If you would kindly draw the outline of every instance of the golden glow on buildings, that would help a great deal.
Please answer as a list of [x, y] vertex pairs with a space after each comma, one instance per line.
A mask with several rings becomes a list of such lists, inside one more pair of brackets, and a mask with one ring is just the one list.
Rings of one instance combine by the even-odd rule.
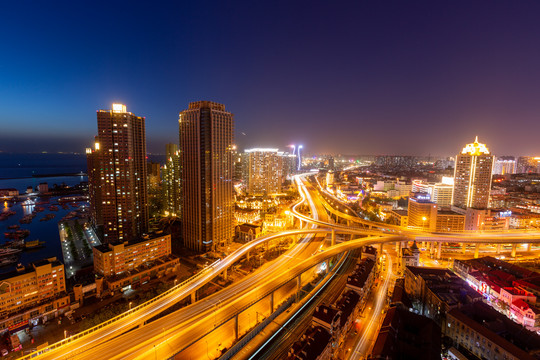
[[154, 261], [167, 256], [171, 254], [171, 235], [163, 235], [150, 237], [131, 243], [126, 242], [114, 244], [105, 244], [93, 247], [94, 263], [94, 271], [99, 274], [106, 276], [120, 275], [127, 271], [132, 271], [138, 267], [150, 261]]
[[478, 137], [476, 137], [474, 143], [468, 144], [463, 148], [462, 153], [463, 154], [468, 154], [472, 156], [477, 156], [482, 154], [486, 154], [489, 155], [490, 153], [486, 145], [478, 142]]
[[122, 104], [114, 103], [112, 105], [112, 111], [116, 113], [126, 113], [127, 111], [126, 105]]

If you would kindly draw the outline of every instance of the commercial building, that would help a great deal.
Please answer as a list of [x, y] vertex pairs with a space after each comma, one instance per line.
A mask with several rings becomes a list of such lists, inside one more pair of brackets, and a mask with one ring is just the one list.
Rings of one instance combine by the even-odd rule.
[[502, 156], [496, 158], [493, 168], [493, 174], [499, 175], [514, 174], [516, 173], [516, 167], [517, 169], [515, 157], [511, 156]]
[[439, 207], [444, 206], [450, 206], [452, 202], [452, 195], [453, 189], [454, 179], [450, 177], [443, 177], [442, 182], [438, 183], [430, 183], [424, 182], [420, 180], [412, 180], [412, 192], [417, 193], [419, 192], [429, 194], [430, 200], [438, 205]]
[[437, 205], [430, 201], [430, 195], [423, 193], [416, 193], [415, 195], [409, 198], [408, 209], [408, 226], [425, 230], [435, 231], [437, 220]]
[[408, 266], [415, 266], [413, 267], [419, 266], [420, 251], [416, 243], [416, 241], [415, 240], [409, 249], [409, 247], [405, 247], [401, 248], [401, 255], [400, 253], [401, 261], [401, 269], [405, 269]]
[[445, 322], [445, 335], [450, 338], [458, 349], [463, 348], [478, 358], [489, 360], [530, 360], [537, 359], [534, 355], [540, 352], [540, 338], [536, 333], [526, 330], [520, 325], [513, 322], [483, 302], [475, 302], [458, 308], [454, 308], [449, 311]]
[[161, 184], [161, 167], [159, 163], [151, 161], [147, 162], [148, 185], [151, 188], [158, 188]]
[[540, 173], [540, 157], [526, 156], [519, 156], [517, 162], [517, 173]]
[[112, 110], [101, 110], [97, 111], [98, 134], [95, 138], [95, 144], [93, 149], [89, 148], [86, 151], [87, 155], [91, 217], [98, 234], [104, 243], [129, 240], [140, 237], [148, 229], [146, 140], [145, 136], [145, 118], [137, 116], [127, 111], [124, 104], [113, 104]]
[[441, 327], [431, 319], [410, 312], [400, 307], [391, 307], [386, 314], [372, 350], [371, 354], [367, 359], [379, 359], [383, 360], [390, 359], [441, 360]]
[[171, 236], [157, 233], [148, 235], [142, 238], [127, 242], [109, 243], [93, 247], [94, 263], [94, 271], [98, 274], [105, 276], [119, 275], [127, 271], [130, 271], [146, 262], [154, 260], [171, 254]]
[[474, 143], [466, 145], [463, 149], [461, 153], [456, 156], [454, 175], [454, 184], [452, 201], [452, 205], [464, 209], [469, 208], [484, 209], [488, 207], [490, 193], [492, 180], [492, 170], [494, 158], [490, 153], [486, 145], [478, 142], [478, 138], [476, 138]]
[[436, 221], [436, 232], [459, 232], [465, 230], [465, 215], [459, 213], [454, 211], [442, 209], [438, 211]]
[[171, 144], [166, 144], [166, 162], [163, 168], [163, 182], [164, 206], [166, 213], [166, 215], [171, 216], [181, 217], [180, 179], [180, 162], [178, 145], [170, 143]]
[[114, 290], [118, 288], [132, 285], [137, 286], [153, 277], [159, 273], [163, 273], [167, 271], [172, 271], [179, 262], [178, 258], [171, 254], [171, 236], [160, 232], [146, 235], [142, 238], [128, 242], [110, 243], [97, 246], [93, 248], [94, 270], [96, 273], [104, 277], [109, 290]]
[[190, 102], [188, 109], [181, 112], [179, 116], [179, 141], [182, 221], [184, 245], [196, 251], [206, 252], [231, 241], [234, 235], [233, 175], [234, 174], [232, 157], [234, 148], [233, 114], [226, 111], [224, 105], [208, 101]]
[[279, 193], [281, 189], [281, 185], [283, 181], [282, 171], [283, 169], [282, 158], [278, 153], [278, 149], [260, 148], [244, 150], [248, 158], [248, 193], [255, 196], [262, 195], [266, 195]]
[[405, 290], [408, 296], [413, 302], [419, 314], [426, 316], [432, 319], [439, 325], [444, 324], [444, 320], [446, 315], [451, 309], [482, 300], [482, 296], [478, 293], [462, 279], [452, 272], [446, 269], [407, 266], [404, 271], [405, 279]]
[[2, 319], [0, 323], [0, 328], [10, 327], [11, 330], [28, 326], [29, 320], [47, 317], [55, 317], [58, 310], [70, 304], [70, 299], [66, 292], [64, 265], [55, 258], [49, 258], [32, 263], [29, 267], [20, 266], [14, 271], [6, 273], [0, 275], [0, 315]]

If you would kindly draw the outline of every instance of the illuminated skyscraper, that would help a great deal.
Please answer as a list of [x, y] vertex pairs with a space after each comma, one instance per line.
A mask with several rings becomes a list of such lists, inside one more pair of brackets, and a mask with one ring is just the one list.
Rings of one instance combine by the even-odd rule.
[[179, 154], [178, 145], [174, 144], [166, 144], [166, 163], [163, 168], [163, 179], [164, 207], [168, 215], [173, 216], [181, 217], [180, 194], [180, 175]]
[[145, 118], [136, 116], [126, 110], [126, 106], [122, 104], [113, 104], [112, 110], [101, 110], [97, 111], [98, 134], [95, 138], [95, 149], [87, 148], [87, 153], [91, 212], [93, 224], [105, 243], [130, 240], [141, 236], [147, 231], [148, 221], [147, 194], [147, 172], [145, 130]]
[[479, 143], [477, 137], [475, 142], [466, 146], [461, 153], [456, 156], [454, 178], [454, 185], [452, 199], [452, 205], [464, 209], [469, 208], [482, 209], [486, 209], [488, 205], [491, 187], [492, 175], [492, 170], [494, 159], [485, 144]]
[[232, 154], [234, 149], [233, 114], [226, 111], [224, 105], [208, 101], [190, 102], [188, 109], [181, 112], [179, 117], [181, 200], [184, 245], [197, 251], [204, 252], [215, 249], [217, 245], [224, 245], [234, 237], [233, 179], [234, 174]]
[[280, 193], [282, 181], [282, 173], [283, 167], [282, 163], [283, 159], [278, 152], [278, 149], [273, 149], [253, 148], [255, 149], [244, 150], [248, 157], [248, 193], [254, 195], [262, 195]]

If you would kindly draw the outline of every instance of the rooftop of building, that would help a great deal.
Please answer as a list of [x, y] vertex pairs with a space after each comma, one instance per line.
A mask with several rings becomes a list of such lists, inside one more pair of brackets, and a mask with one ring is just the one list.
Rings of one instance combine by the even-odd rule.
[[403, 216], [408, 216], [408, 210], [392, 210], [390, 211], [398, 215]]
[[347, 277], [347, 285], [354, 286], [354, 287], [363, 288], [367, 280], [370, 275], [375, 264], [374, 260], [368, 259], [362, 259], [356, 266], [352, 274]]
[[320, 326], [311, 326], [298, 341], [293, 344], [286, 359], [289, 360], [301, 360], [316, 359], [325, 349], [331, 339], [330, 333]]
[[246, 223], [245, 223], [238, 225], [238, 226], [242, 232], [243, 231], [256, 230], [261, 228], [261, 226], [259, 225], [252, 224]]
[[420, 277], [424, 280], [426, 287], [442, 301], [451, 307], [460, 304], [466, 304], [477, 301], [482, 300], [482, 295], [477, 292], [472, 288], [465, 281], [449, 270], [445, 269], [420, 267], [407, 266], [407, 269], [411, 271], [415, 276]]
[[107, 252], [111, 251], [111, 246], [119, 245], [124, 244], [124, 246], [130, 246], [142, 243], [160, 238], [170, 236], [170, 234], [168, 234], [162, 230], [157, 231], [146, 234], [141, 237], [129, 240], [130, 241], [121, 241], [113, 242], [109, 244], [103, 244], [93, 247], [102, 252]]
[[412, 303], [405, 291], [404, 286], [404, 280], [405, 279], [401, 278], [396, 280], [390, 303], [394, 305], [401, 304], [406, 308], [409, 309], [413, 307]]
[[328, 324], [332, 324], [337, 318], [340, 314], [339, 310], [333, 308], [327, 305], [320, 305], [318, 306], [317, 306], [313, 314], [313, 318], [315, 318], [323, 322]]
[[523, 360], [532, 360], [536, 358], [528, 353], [540, 351], [540, 336], [535, 333], [530, 331], [493, 309], [488, 305], [482, 302], [477, 302], [459, 308], [455, 308], [449, 311], [447, 315], [452, 316], [489, 340], [506, 351]]
[[340, 326], [343, 327], [346, 323], [360, 300], [360, 296], [355, 291], [349, 290], [343, 293], [340, 297], [336, 303], [337, 309], [341, 311], [340, 322]]
[[64, 264], [58, 260], [54, 257], [52, 258], [44, 259], [36, 261], [30, 264], [30, 266], [24, 266], [21, 264], [14, 270], [4, 273], [0, 274], [0, 281], [6, 280], [18, 276], [34, 272], [36, 267], [44, 266], [49, 264], [54, 267], [59, 266]]
[[375, 247], [371, 246], [364, 246], [362, 249], [362, 253], [370, 254], [373, 255], [377, 255], [377, 249]]
[[383, 323], [374, 345], [371, 357], [373, 359], [400, 359], [439, 360], [441, 357], [441, 329], [433, 320], [410, 312], [402, 308], [392, 307], [388, 311], [384, 318]]
[[520, 297], [512, 302], [512, 305], [516, 306], [521, 309], [524, 310], [530, 309], [536, 314], [540, 314], [540, 309], [533, 305], [529, 304], [522, 299]]

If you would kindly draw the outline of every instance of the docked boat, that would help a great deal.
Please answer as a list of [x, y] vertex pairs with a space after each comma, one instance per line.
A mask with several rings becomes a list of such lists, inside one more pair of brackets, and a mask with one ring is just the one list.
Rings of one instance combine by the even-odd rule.
[[8, 226], [8, 229], [16, 230], [20, 229], [20, 225], [14, 224], [16, 225], [12, 225]]
[[18, 260], [19, 259], [15, 256], [10, 256], [12, 257], [8, 257], [0, 259], [0, 267], [7, 266], [16, 263]]
[[15, 239], [24, 238], [30, 235], [30, 231], [25, 229], [21, 229], [19, 230], [18, 230], [6, 232], [4, 234], [5, 237], [11, 239]]
[[5, 241], [7, 242], [3, 245], [1, 246], [4, 248], [21, 248], [21, 249], [25, 247], [25, 240], [23, 239], [12, 239], [14, 240]]
[[2, 248], [4, 249], [0, 249], [0, 259], [13, 256], [18, 254], [21, 253], [22, 250], [18, 249], [8, 248]]
[[40, 206], [36, 206], [34, 209], [35, 212], [42, 212], [46, 209], [45, 208]]
[[39, 220], [41, 221], [47, 221], [53, 219], [56, 215], [52, 213], [51, 213], [49, 214], [48, 214], [44, 217]]
[[40, 248], [44, 246], [45, 244], [45, 242], [38, 239], [34, 240], [28, 241], [26, 241], [24, 245], [25, 249], [31, 249]]
[[51, 205], [50, 207], [49, 205], [49, 210], [52, 211], [58, 211], [59, 209], [59, 207], [55, 205]]

